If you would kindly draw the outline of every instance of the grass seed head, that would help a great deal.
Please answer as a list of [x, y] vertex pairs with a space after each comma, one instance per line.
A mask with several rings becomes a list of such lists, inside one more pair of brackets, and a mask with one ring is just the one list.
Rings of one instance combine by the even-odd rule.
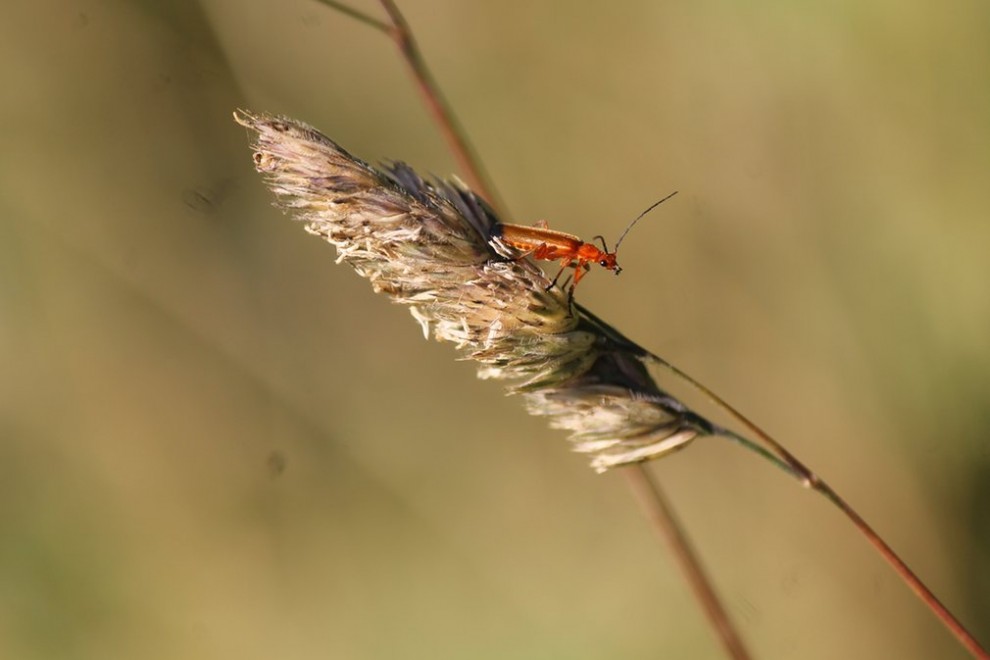
[[647, 460], [679, 448], [707, 429], [681, 405], [656, 387], [638, 356], [618, 345], [601, 324], [577, 313], [564, 292], [552, 287], [543, 271], [491, 236], [498, 219], [486, 203], [457, 180], [426, 181], [401, 162], [375, 168], [354, 157], [322, 133], [296, 120], [242, 111], [234, 114], [236, 121], [254, 132], [254, 164], [274, 193], [280, 206], [305, 224], [307, 231], [336, 246], [339, 262], [346, 262], [376, 290], [407, 306], [426, 334], [455, 344], [467, 358], [480, 362], [479, 377], [511, 381], [510, 392], [522, 394], [531, 413], [550, 417], [553, 427], [569, 431], [574, 450], [593, 455], [592, 464], [598, 472], [625, 463]]

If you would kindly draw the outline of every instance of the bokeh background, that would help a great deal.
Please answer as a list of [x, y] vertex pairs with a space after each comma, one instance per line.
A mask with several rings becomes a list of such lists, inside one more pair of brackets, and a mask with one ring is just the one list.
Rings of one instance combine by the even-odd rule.
[[[334, 251], [278, 212], [251, 166], [246, 133], [230, 119], [234, 107], [282, 113], [310, 122], [367, 160], [403, 159], [425, 172], [448, 174], [455, 169], [390, 42], [372, 30], [308, 0], [43, 1], [6, 3], [0, 13], [0, 576], [0, 656], [8, 658], [605, 658], [722, 657], [684, 583], [647, 529], [619, 475], [595, 476], [565, 442], [443, 345], [424, 341], [415, 322], [334, 261]], [[970, 2], [733, 3], [698, 1], [602, 3], [407, 1], [401, 3], [440, 82], [482, 155], [514, 220], [612, 239], [640, 209], [676, 188], [681, 194], [645, 219], [622, 246], [623, 277], [593, 271], [578, 291], [582, 302], [636, 340], [689, 371], [771, 431], [845, 495], [985, 642], [990, 639], [990, 7]], [[654, 465], [754, 654], [767, 658], [963, 658], [965, 654], [841, 517], [822, 500], [731, 444], [709, 439]]]

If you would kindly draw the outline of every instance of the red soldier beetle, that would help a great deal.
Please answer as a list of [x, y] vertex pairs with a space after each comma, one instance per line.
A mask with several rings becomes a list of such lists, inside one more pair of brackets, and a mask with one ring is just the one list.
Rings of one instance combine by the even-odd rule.
[[561, 261], [561, 268], [548, 289], [554, 286], [563, 270], [572, 266], [575, 270], [570, 292], [571, 296], [585, 273], [590, 270], [590, 264], [595, 263], [607, 270], [614, 271], [617, 276], [622, 270], [617, 263], [616, 254], [622, 241], [638, 220], [662, 203], [677, 194], [676, 191], [654, 203], [635, 218], [625, 229], [617, 240], [613, 251], [609, 251], [603, 237], [599, 235], [592, 238], [601, 242], [601, 250], [594, 243], [586, 242], [574, 235], [559, 231], [549, 229], [544, 221], [535, 226], [529, 226], [501, 223], [494, 227], [492, 234], [511, 247], [525, 252], [524, 256], [531, 256], [536, 260]]

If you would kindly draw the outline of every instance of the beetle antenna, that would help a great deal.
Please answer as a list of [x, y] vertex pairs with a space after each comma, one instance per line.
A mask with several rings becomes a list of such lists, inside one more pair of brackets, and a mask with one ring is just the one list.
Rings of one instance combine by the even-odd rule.
[[608, 248], [603, 236], [599, 235], [593, 236], [593, 240], [598, 240], [600, 241], [602, 246], [605, 253], [609, 252]]
[[673, 192], [654, 203], [642, 212], [627, 226], [618, 239], [615, 245], [615, 252], [617, 252], [618, 248], [622, 241], [636, 223], [644, 216], [665, 201], [666, 201], [678, 193], [678, 191]]

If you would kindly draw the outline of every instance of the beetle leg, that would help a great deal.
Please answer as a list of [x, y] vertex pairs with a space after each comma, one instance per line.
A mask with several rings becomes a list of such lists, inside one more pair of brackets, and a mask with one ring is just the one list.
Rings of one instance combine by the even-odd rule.
[[[544, 289], [547, 291], [551, 290], [555, 286], [556, 286], [559, 279], [562, 273], [567, 269], [567, 265], [563, 265], [558, 271], [558, 272], [549, 285]], [[566, 281], [564, 285], [566, 288]]]
[[590, 270], [589, 263], [580, 261], [575, 264], [575, 268], [574, 281], [572, 287], [572, 292], [584, 275], [584, 274]]

